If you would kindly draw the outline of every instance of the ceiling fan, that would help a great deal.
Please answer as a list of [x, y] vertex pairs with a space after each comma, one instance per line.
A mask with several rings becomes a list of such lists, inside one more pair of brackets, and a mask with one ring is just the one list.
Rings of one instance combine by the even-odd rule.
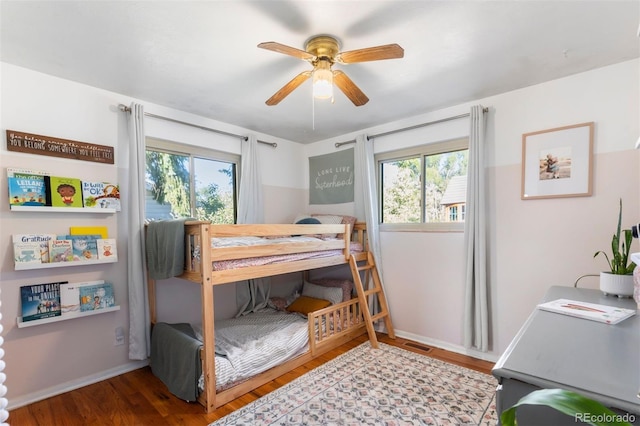
[[346, 64], [397, 58], [402, 58], [404, 54], [404, 49], [397, 44], [392, 44], [341, 52], [338, 41], [334, 37], [325, 35], [311, 37], [306, 43], [305, 51], [275, 42], [265, 42], [258, 44], [258, 47], [292, 56], [310, 62], [313, 66], [313, 70], [300, 73], [287, 83], [270, 98], [265, 103], [270, 106], [276, 105], [309, 78], [313, 79], [314, 98], [333, 98], [333, 83], [357, 106], [361, 106], [367, 103], [369, 99], [347, 75], [342, 70], [331, 70], [334, 63]]

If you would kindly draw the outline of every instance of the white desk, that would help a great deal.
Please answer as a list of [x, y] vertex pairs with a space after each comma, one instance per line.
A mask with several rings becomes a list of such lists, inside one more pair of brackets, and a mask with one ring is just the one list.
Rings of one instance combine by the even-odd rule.
[[[491, 371], [501, 384], [496, 395], [499, 413], [516, 403], [522, 396], [541, 388], [560, 388], [575, 391], [585, 396], [598, 401], [618, 412], [635, 414], [635, 425], [640, 425], [640, 399], [638, 395], [640, 388], [640, 313], [613, 326], [598, 322], [535, 309]], [[544, 298], [544, 302], [562, 298], [634, 309], [638, 305], [631, 299], [620, 299], [610, 296], [605, 296], [598, 290], [556, 286], [550, 288]], [[524, 406], [518, 408], [518, 421], [520, 426], [531, 425], [576, 425], [574, 419], [544, 406]]]

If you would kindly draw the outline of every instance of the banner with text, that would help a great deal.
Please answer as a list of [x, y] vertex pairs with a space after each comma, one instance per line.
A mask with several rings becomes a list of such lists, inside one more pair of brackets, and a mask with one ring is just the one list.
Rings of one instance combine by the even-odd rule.
[[334, 153], [309, 158], [309, 171], [310, 175], [309, 182], [309, 204], [334, 204], [354, 202], [354, 148]]
[[57, 157], [102, 163], [110, 164], [114, 164], [114, 147], [64, 139], [10, 130], [6, 130], [6, 136], [7, 150], [26, 153]]

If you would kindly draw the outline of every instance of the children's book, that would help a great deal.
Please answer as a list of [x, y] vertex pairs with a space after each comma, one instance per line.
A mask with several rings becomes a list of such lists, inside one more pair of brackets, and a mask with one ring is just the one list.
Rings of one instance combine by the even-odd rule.
[[100, 235], [104, 239], [108, 238], [108, 228], [105, 226], [71, 226], [70, 229], [69, 234], [74, 235]]
[[104, 280], [95, 280], [97, 281], [92, 281], [76, 283], [63, 283], [60, 287], [61, 309], [61, 316], [69, 318], [79, 316], [81, 312], [80, 307], [80, 288], [84, 286], [104, 285]]
[[80, 179], [55, 176], [50, 176], [44, 179], [48, 182], [48, 195], [51, 202], [51, 206], [56, 207], [75, 207], [82, 208], [83, 206], [82, 193], [82, 188]]
[[29, 321], [57, 316], [61, 316], [60, 286], [60, 285], [66, 282], [58, 282], [21, 286], [22, 321]]
[[117, 211], [121, 211], [120, 202], [120, 196], [119, 185], [107, 182], [100, 182], [82, 181], [82, 191], [84, 206], [86, 208], [111, 208]]
[[41, 263], [49, 263], [49, 241], [57, 239], [55, 234], [14, 234], [12, 237], [14, 245], [18, 243], [29, 243], [34, 242], [39, 243], [40, 249], [40, 253]]
[[564, 299], [558, 299], [550, 302], [537, 305], [539, 309], [580, 318], [611, 324], [616, 324], [636, 314], [636, 310], [619, 308], [611, 306]]
[[68, 234], [66, 235], [61, 235], [57, 236], [57, 240], [70, 240], [72, 244], [73, 261], [77, 261], [98, 260], [98, 255], [97, 240], [102, 238], [101, 235], [74, 235]]
[[45, 181], [45, 177], [41, 175], [27, 175], [29, 176], [17, 177], [8, 177], [9, 202], [11, 206], [45, 206], [47, 202], [47, 194]]
[[40, 243], [36, 242], [28, 242], [24, 243], [14, 243], [14, 262], [22, 264], [38, 264], [42, 263], [41, 255], [40, 250]]
[[56, 239], [49, 241], [49, 259], [50, 263], [64, 262], [74, 261], [72, 244], [71, 240], [60, 240]]
[[115, 306], [115, 301], [113, 289], [113, 285], [110, 283], [102, 283], [104, 284], [84, 285], [79, 287], [80, 305], [80, 311], [83, 312], [108, 308]]
[[7, 177], [26, 177], [34, 175], [43, 176], [48, 175], [48, 173], [44, 171], [26, 168], [13, 168], [9, 167], [11, 168], [7, 168]]
[[116, 239], [97, 239], [98, 251], [98, 258], [103, 260], [110, 259], [117, 259], [117, 254]]

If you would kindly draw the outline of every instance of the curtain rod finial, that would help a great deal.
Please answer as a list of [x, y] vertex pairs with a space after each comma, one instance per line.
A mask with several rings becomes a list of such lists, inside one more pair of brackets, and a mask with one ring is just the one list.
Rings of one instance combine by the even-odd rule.
[[131, 110], [131, 108], [123, 104], [119, 104], [118, 107], [121, 111], [126, 112], [130, 112]]

